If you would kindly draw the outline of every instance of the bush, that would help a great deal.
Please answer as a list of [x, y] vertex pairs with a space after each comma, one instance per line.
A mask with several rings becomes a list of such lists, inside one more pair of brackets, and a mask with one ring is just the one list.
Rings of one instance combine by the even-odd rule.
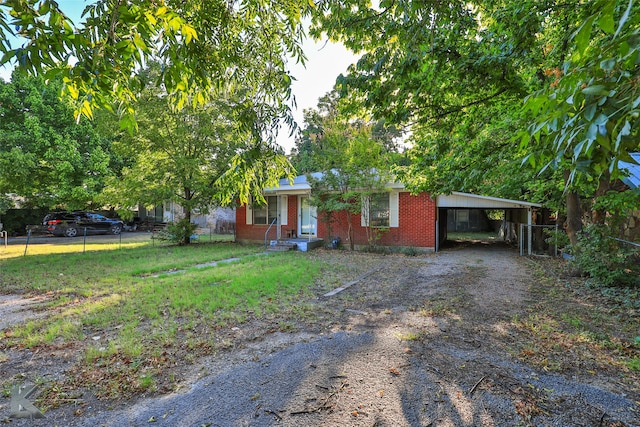
[[180, 245], [188, 244], [191, 240], [191, 237], [194, 233], [198, 225], [192, 224], [188, 219], [183, 219], [176, 222], [169, 222], [166, 229], [158, 233], [157, 239], [164, 240]]
[[419, 255], [419, 251], [416, 248], [412, 247], [408, 247], [403, 249], [403, 253], [407, 256], [414, 257], [418, 255]]
[[563, 249], [568, 247], [570, 244], [569, 238], [566, 233], [563, 229], [556, 230], [554, 229], [547, 228], [542, 230], [545, 236], [545, 241], [548, 245], [553, 246], [557, 246], [559, 251]]
[[639, 284], [639, 267], [638, 263], [640, 252], [634, 247], [614, 239], [608, 227], [601, 225], [592, 225], [585, 228], [578, 237], [578, 250], [573, 250], [576, 266], [591, 277], [593, 284], [604, 286], [631, 286]]

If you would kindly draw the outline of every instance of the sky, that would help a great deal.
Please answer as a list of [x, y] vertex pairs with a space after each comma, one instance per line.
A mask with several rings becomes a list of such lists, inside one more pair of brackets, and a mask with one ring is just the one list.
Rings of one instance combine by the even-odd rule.
[[[300, 127], [303, 123], [303, 110], [316, 107], [318, 99], [323, 96], [331, 90], [339, 74], [346, 72], [349, 65], [357, 61], [357, 57], [349, 52], [342, 44], [327, 43], [325, 39], [317, 42], [307, 38], [303, 46], [307, 59], [305, 66], [298, 64], [291, 64], [291, 73], [295, 79], [292, 84], [292, 91], [296, 101], [297, 107], [293, 112], [294, 118]], [[86, 0], [59, 0], [58, 3], [63, 11], [78, 25], [82, 11], [90, 1]], [[294, 144], [294, 137], [289, 137], [289, 130], [285, 127], [281, 131], [278, 137], [278, 142], [288, 154]], [[6, 81], [10, 80], [11, 68], [5, 66], [0, 68], [0, 77]]]

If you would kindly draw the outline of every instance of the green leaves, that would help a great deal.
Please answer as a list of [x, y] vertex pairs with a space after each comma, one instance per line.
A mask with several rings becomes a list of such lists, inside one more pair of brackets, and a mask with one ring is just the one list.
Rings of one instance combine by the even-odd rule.
[[580, 90], [586, 95], [601, 96], [606, 96], [609, 94], [609, 90], [607, 89], [605, 85], [599, 84], [596, 85], [588, 86]]
[[306, 0], [282, 0], [271, 2], [268, 8], [262, 7], [261, 2], [245, 2], [238, 8], [230, 7], [226, 0], [200, 0], [179, 4], [141, 0], [122, 2], [101, 0], [86, 6], [81, 22], [77, 26], [64, 15], [54, 0], [6, 0], [0, 4], [0, 29], [4, 34], [23, 36], [27, 40], [20, 48], [12, 48], [6, 38], [0, 38], [0, 64], [12, 63], [30, 74], [62, 75], [65, 82], [63, 93], [73, 99], [77, 116], [92, 117], [95, 108], [104, 108], [124, 116], [123, 125], [130, 130], [136, 125], [132, 107], [140, 93], [140, 80], [134, 77], [152, 61], [159, 61], [165, 68], [158, 81], [168, 93], [173, 104], [179, 108], [194, 103], [205, 104], [210, 90], [221, 81], [242, 86], [263, 102], [269, 102], [284, 116], [288, 110], [283, 107], [290, 96], [290, 83], [285, 65], [285, 55], [303, 59], [300, 46], [303, 33], [300, 19], [312, 10]]
[[[619, 176], [618, 161], [629, 159], [629, 152], [638, 151], [638, 102], [639, 90], [635, 81], [638, 70], [637, 58], [640, 53], [636, 40], [639, 34], [637, 25], [631, 25], [632, 1], [622, 16], [615, 31], [616, 0], [606, 0], [598, 3], [601, 8], [588, 18], [574, 39], [576, 50], [572, 61], [565, 66], [565, 73], [556, 83], [529, 100], [527, 104], [536, 117], [529, 129], [529, 135], [541, 144], [548, 144], [548, 153], [546, 160], [569, 167], [572, 181], [597, 178], [606, 172], [613, 180]], [[585, 34], [589, 34], [594, 25], [605, 33], [592, 39], [588, 48], [584, 41]], [[559, 125], [553, 126], [549, 125], [553, 119]]]
[[101, 137], [92, 123], [75, 124], [72, 107], [59, 100], [61, 81], [51, 80], [47, 86], [41, 78], [30, 78], [14, 72], [11, 83], [0, 82], [0, 171], [0, 193], [19, 194], [27, 205], [52, 208], [57, 206], [72, 209], [85, 209], [94, 202], [103, 188], [105, 181], [112, 171], [114, 157], [107, 138]]
[[[205, 212], [213, 205], [233, 205], [238, 199], [246, 201], [251, 196], [259, 198], [264, 187], [276, 185], [281, 177], [293, 175], [291, 166], [284, 156], [262, 137], [265, 129], [257, 118], [272, 119], [272, 112], [268, 105], [254, 103], [246, 97], [246, 92], [237, 87], [223, 86], [218, 90], [207, 95], [208, 102], [203, 106], [194, 107], [188, 104], [181, 110], [167, 109], [167, 94], [149, 88], [140, 94], [140, 104], [135, 106], [138, 117], [139, 131], [132, 134], [124, 134], [116, 145], [122, 157], [131, 159], [130, 165], [124, 168], [120, 177], [111, 181], [105, 197], [123, 208], [134, 207], [141, 203], [145, 205], [157, 205], [171, 199], [181, 205], [187, 215], [195, 208]], [[154, 63], [140, 74], [147, 80], [153, 80], [164, 70], [160, 64]]]

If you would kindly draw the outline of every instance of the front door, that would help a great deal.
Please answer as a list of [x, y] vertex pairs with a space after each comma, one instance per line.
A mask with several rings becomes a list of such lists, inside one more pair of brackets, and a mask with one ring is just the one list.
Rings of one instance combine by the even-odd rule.
[[305, 196], [300, 196], [300, 202], [299, 204], [300, 208], [299, 212], [298, 231], [298, 235], [308, 237], [317, 235], [317, 207], [309, 205], [309, 198]]

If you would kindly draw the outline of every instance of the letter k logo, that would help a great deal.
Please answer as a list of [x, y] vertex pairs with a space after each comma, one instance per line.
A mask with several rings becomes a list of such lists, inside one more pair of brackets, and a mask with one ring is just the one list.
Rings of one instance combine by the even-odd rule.
[[10, 411], [11, 409], [10, 417], [15, 418], [46, 418], [31, 402], [27, 400], [37, 389], [35, 385], [29, 388], [22, 386], [14, 385], [11, 390]]

